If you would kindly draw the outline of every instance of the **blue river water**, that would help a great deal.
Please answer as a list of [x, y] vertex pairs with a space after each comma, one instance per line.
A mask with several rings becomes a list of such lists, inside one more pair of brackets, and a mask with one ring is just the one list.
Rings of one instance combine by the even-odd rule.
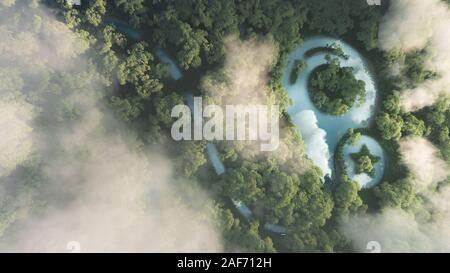
[[142, 39], [143, 34], [139, 31], [138, 31], [126, 23], [120, 20], [114, 19], [106, 19], [104, 22], [107, 24], [112, 24], [117, 30], [133, 40], [137, 41]]
[[[288, 64], [284, 74], [283, 84], [293, 102], [288, 112], [301, 134], [306, 145], [306, 154], [322, 171], [324, 175], [334, 176], [334, 152], [339, 141], [349, 128], [366, 128], [374, 115], [377, 93], [374, 77], [371, 73], [363, 56], [348, 44], [335, 38], [317, 36], [308, 39], [288, 55]], [[342, 48], [347, 58], [339, 58], [342, 66], [353, 67], [356, 78], [365, 82], [366, 100], [359, 105], [355, 105], [345, 114], [341, 116], [335, 116], [324, 113], [315, 107], [309, 96], [308, 88], [308, 79], [314, 69], [319, 66], [327, 63], [324, 52], [315, 54], [309, 58], [305, 58], [305, 53], [314, 48], [325, 47], [336, 44]], [[371, 152], [382, 158], [380, 162], [375, 164], [376, 176], [369, 179], [368, 175], [357, 175], [349, 174], [349, 176], [360, 184], [361, 188], [367, 188], [375, 185], [380, 182], [384, 172], [384, 155], [379, 144], [368, 136], [364, 136], [356, 147], [349, 148], [347, 144], [345, 149], [356, 149], [366, 143]], [[300, 73], [294, 84], [290, 83], [289, 78], [295, 60], [306, 60], [307, 68]], [[352, 170], [353, 163], [350, 158], [345, 158], [347, 166]]]
[[[293, 102], [288, 111], [300, 132], [307, 147], [306, 155], [314, 161], [321, 169], [325, 175], [333, 176], [333, 155], [338, 142], [348, 128], [356, 128], [367, 127], [374, 114], [377, 92], [374, 81], [374, 77], [370, 74], [364, 59], [358, 52], [349, 45], [334, 38], [319, 36], [307, 40], [288, 56], [288, 63], [283, 81], [284, 86]], [[366, 85], [366, 101], [360, 105], [355, 105], [345, 115], [338, 117], [325, 114], [319, 111], [311, 102], [307, 89], [307, 80], [313, 69], [318, 66], [326, 63], [325, 54], [319, 53], [306, 59], [308, 66], [299, 76], [294, 84], [289, 84], [289, 77], [294, 61], [300, 59], [304, 59], [304, 53], [313, 48], [327, 46], [335, 43], [339, 44], [348, 58], [340, 58], [341, 64], [345, 66], [350, 66], [354, 68], [356, 78], [364, 81]], [[372, 187], [380, 181], [384, 171], [384, 154], [382, 148], [372, 137], [362, 136], [356, 146], [344, 145], [344, 157], [350, 178], [358, 182], [362, 188]], [[365, 174], [356, 175], [354, 171], [354, 163], [348, 154], [360, 151], [362, 145], [367, 145], [372, 154], [381, 157], [381, 161], [375, 165], [376, 176], [372, 178]], [[215, 171], [219, 175], [225, 174], [226, 170], [216, 146], [212, 143], [208, 143], [206, 148], [208, 157]], [[178, 80], [182, 78], [183, 74], [176, 64], [163, 49], [157, 48], [154, 52], [159, 59], [170, 67], [170, 73], [173, 80]], [[139, 40], [143, 37], [140, 32], [119, 21], [109, 20], [118, 30], [134, 40]], [[242, 216], [248, 219], [252, 217], [252, 212], [247, 205], [240, 201], [232, 199], [233, 203]], [[265, 222], [264, 228], [269, 231], [283, 235], [287, 232], [285, 227]], [[194, 109], [193, 95], [189, 93], [186, 97], [189, 108]], [[193, 115], [200, 115], [203, 113], [197, 113]]]
[[169, 65], [170, 73], [171, 76], [174, 81], [181, 79], [183, 76], [181, 71], [173, 60], [168, 56], [164, 50], [160, 48], [156, 48], [154, 52], [160, 60], [162, 62]]
[[[160, 48], [156, 48], [154, 51], [155, 55], [160, 59], [160, 61], [168, 65], [170, 73], [172, 79], [176, 81], [182, 78], [183, 76], [182, 72], [173, 60], [168, 55], [164, 50]], [[215, 171], [218, 175], [222, 175], [225, 171], [225, 167], [223, 163], [220, 158], [217, 148], [214, 144], [208, 143], [206, 148], [208, 156]], [[133, 40], [137, 41], [143, 38], [141, 32], [122, 22], [118, 20], [111, 19], [106, 21], [106, 23], [110, 23], [114, 25], [117, 30], [123, 33]], [[186, 96], [187, 102], [191, 109], [193, 109], [194, 103], [192, 94]], [[202, 115], [202, 113], [193, 113], [197, 115]]]

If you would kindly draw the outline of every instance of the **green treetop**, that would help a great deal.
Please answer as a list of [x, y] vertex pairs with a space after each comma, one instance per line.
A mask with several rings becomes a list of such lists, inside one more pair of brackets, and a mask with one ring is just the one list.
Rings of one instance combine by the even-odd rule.
[[375, 163], [379, 162], [380, 158], [371, 154], [367, 146], [363, 145], [360, 152], [350, 154], [351, 158], [355, 161], [356, 166], [355, 170], [356, 174], [366, 173], [367, 174], [372, 177], [376, 176], [375, 175], [375, 171], [374, 166]]
[[365, 101], [365, 85], [364, 81], [358, 80], [354, 77], [353, 68], [349, 67], [341, 67], [338, 59], [329, 57], [327, 55], [328, 63], [317, 68], [313, 72], [310, 77], [309, 88], [311, 99], [317, 108], [326, 113], [339, 116], [345, 114], [356, 102], [361, 103]]

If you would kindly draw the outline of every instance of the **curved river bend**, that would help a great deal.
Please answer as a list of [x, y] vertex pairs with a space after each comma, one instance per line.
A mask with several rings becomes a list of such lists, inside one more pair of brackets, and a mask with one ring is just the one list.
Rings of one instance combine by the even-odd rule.
[[[308, 39], [288, 56], [288, 63], [283, 80], [283, 84], [288, 93], [289, 98], [293, 100], [293, 105], [288, 109], [288, 113], [299, 130], [306, 145], [306, 154], [322, 171], [324, 175], [334, 177], [334, 154], [339, 141], [349, 128], [366, 128], [374, 115], [377, 93], [374, 77], [369, 70], [365, 59], [350, 45], [337, 39], [323, 36], [317, 36]], [[347, 58], [338, 57], [342, 66], [353, 67], [356, 79], [365, 81], [366, 99], [361, 105], [355, 105], [345, 114], [341, 116], [333, 116], [322, 112], [314, 106], [309, 96], [308, 87], [308, 80], [313, 70], [319, 66], [327, 63], [325, 57], [327, 52], [319, 52], [305, 59], [305, 53], [316, 48], [327, 47], [331, 45], [338, 45], [343, 51]], [[350, 158], [344, 156], [348, 170], [349, 177], [359, 183], [362, 188], [372, 187], [381, 181], [384, 171], [384, 157], [382, 149], [377, 141], [365, 135], [355, 147], [348, 147], [351, 145], [344, 145], [344, 155], [350, 150], [359, 150], [364, 143], [373, 154], [382, 158], [374, 167], [376, 174], [374, 179], [365, 174], [355, 175], [353, 171], [354, 164]], [[290, 84], [289, 79], [295, 60], [305, 60], [308, 66], [300, 73], [294, 84]]]

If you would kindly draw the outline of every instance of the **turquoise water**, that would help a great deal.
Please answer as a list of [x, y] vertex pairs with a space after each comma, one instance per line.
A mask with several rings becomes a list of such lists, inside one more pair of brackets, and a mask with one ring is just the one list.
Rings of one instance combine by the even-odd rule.
[[160, 59], [160, 61], [168, 65], [169, 65], [170, 71], [170, 72], [172, 79], [176, 81], [177, 80], [181, 79], [183, 76], [181, 71], [173, 60], [168, 56], [164, 50], [160, 48], [156, 48], [154, 52], [156, 56]]
[[244, 218], [249, 219], [250, 219], [253, 213], [252, 212], [249, 208], [249, 207], [245, 205], [242, 201], [239, 201], [232, 199], [232, 201], [234, 205], [239, 212]]
[[111, 19], [105, 20], [105, 23], [110, 24], [112, 24], [117, 30], [117, 31], [121, 32], [130, 38], [136, 41], [138, 41], [142, 39], [142, 33], [125, 23], [119, 20]]
[[[357, 144], [353, 146], [348, 144], [344, 146], [344, 159], [346, 164], [348, 177], [353, 180], [358, 182], [363, 188], [369, 188], [377, 185], [380, 181], [384, 173], [385, 161], [384, 157], [383, 150], [376, 140], [368, 136], [362, 136], [360, 140]], [[355, 174], [355, 162], [351, 159], [350, 154], [360, 152], [363, 145], [366, 145], [372, 154], [381, 158], [379, 162], [374, 165], [375, 173], [375, 177], [373, 178], [366, 174]]]
[[[284, 74], [283, 84], [288, 93], [288, 96], [293, 100], [293, 104], [288, 110], [288, 112], [303, 138], [306, 145], [306, 154], [322, 171], [325, 175], [334, 176], [334, 169], [333, 158], [336, 147], [339, 141], [349, 128], [362, 128], [367, 127], [374, 115], [377, 92], [373, 76], [369, 70], [365, 59], [353, 48], [349, 44], [334, 38], [318, 36], [306, 40], [303, 44], [290, 53], [288, 57], [288, 64]], [[323, 113], [315, 107], [310, 99], [307, 88], [309, 76], [314, 69], [319, 66], [326, 63], [325, 53], [319, 53], [305, 59], [304, 55], [308, 50], [319, 47], [325, 47], [332, 44], [337, 44], [341, 46], [345, 54], [349, 58], [339, 58], [342, 66], [354, 67], [355, 77], [359, 80], [364, 80], [366, 87], [366, 101], [360, 105], [354, 105], [345, 115], [339, 116], [334, 116]], [[372, 179], [362, 178], [355, 175], [355, 180], [359, 183], [361, 187], [367, 187], [375, 185], [380, 181], [384, 170], [383, 161], [374, 166], [378, 169], [376, 177]], [[304, 59], [307, 63], [307, 68], [301, 72], [297, 80], [294, 84], [290, 84], [289, 77], [295, 60], [299, 60]], [[368, 147], [373, 153], [372, 148], [375, 150], [381, 149], [374, 139]], [[384, 159], [382, 151], [380, 155]]]
[[[170, 71], [171, 76], [173, 80], [180, 80], [183, 76], [181, 71], [176, 64], [167, 54], [164, 50], [160, 48], [156, 48], [154, 51], [155, 55], [159, 58], [162, 63], [169, 65]], [[124, 34], [133, 40], [138, 41], [142, 39], [142, 34], [140, 31], [133, 28], [127, 24], [119, 20], [109, 19], [104, 22], [114, 25], [117, 30], [118, 31]]]

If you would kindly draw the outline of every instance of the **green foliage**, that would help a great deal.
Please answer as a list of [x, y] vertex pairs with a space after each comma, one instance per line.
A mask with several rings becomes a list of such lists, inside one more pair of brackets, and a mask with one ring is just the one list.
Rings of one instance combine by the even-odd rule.
[[134, 97], [128, 96], [126, 98], [122, 99], [115, 96], [111, 98], [111, 102], [110, 103], [113, 110], [120, 116], [122, 120], [126, 121], [130, 121], [137, 118], [141, 113], [143, 109], [143, 104], [139, 98], [138, 97]]
[[309, 81], [310, 88], [309, 89], [310, 95], [313, 102], [317, 108], [326, 113], [334, 115], [344, 115], [356, 102], [360, 103], [365, 100], [365, 84], [363, 81], [355, 79], [352, 67], [340, 67], [338, 59], [329, 59], [328, 65], [320, 66], [313, 71]]
[[361, 21], [358, 25], [359, 29], [356, 35], [357, 39], [364, 44], [364, 47], [368, 50], [376, 49], [378, 41], [379, 23], [381, 21], [382, 15], [380, 9], [375, 6], [367, 7], [361, 10], [358, 16]]
[[101, 37], [97, 46], [99, 54], [99, 68], [102, 72], [102, 73], [109, 82], [113, 82], [117, 77], [117, 71], [119, 63], [119, 57], [116, 51], [122, 51], [125, 47], [127, 45], [127, 41], [124, 35], [116, 31], [114, 27], [110, 25], [106, 25], [102, 30]]
[[[223, 38], [229, 34], [238, 32], [237, 20], [235, 2], [232, 0], [177, 0], [172, 4], [168, 5], [167, 10], [176, 12], [178, 20], [172, 20], [172, 25], [180, 24], [182, 22], [192, 28], [192, 31], [196, 33], [194, 37], [196, 41], [190, 41], [189, 35], [182, 41], [178, 43], [174, 41], [170, 42], [180, 48], [193, 48], [192, 44], [197, 44], [194, 47], [200, 47], [206, 57], [208, 63], [214, 63], [220, 61], [224, 54], [223, 45]], [[203, 57], [199, 55], [194, 58], [202, 59]], [[206, 63], [202, 61], [196, 60], [197, 63]], [[203, 32], [197, 32], [201, 28]], [[195, 53], [192, 49], [191, 55]], [[189, 47], [184, 44], [191, 44]], [[204, 37], [195, 37], [201, 35]], [[198, 48], [194, 50], [199, 52]]]
[[386, 64], [386, 65], [390, 65], [398, 63], [404, 63], [406, 56], [405, 52], [399, 49], [392, 49], [392, 50], [385, 52], [383, 57]]
[[373, 163], [370, 157], [365, 155], [363, 155], [356, 159], [356, 172], [357, 174], [366, 173], [371, 174], [369, 175], [374, 176], [374, 170]]
[[382, 137], [387, 140], [399, 140], [402, 135], [401, 130], [402, 132], [402, 127], [404, 123], [402, 118], [399, 116], [395, 115], [391, 115], [387, 113], [380, 113], [376, 118], [376, 123], [379, 129], [382, 133]]
[[141, 43], [136, 44], [128, 51], [128, 55], [120, 65], [119, 63], [117, 75], [120, 84], [124, 85], [128, 83], [133, 85], [140, 97], [144, 99], [148, 98], [153, 93], [158, 92], [162, 89], [163, 85], [154, 75], [155, 72], [151, 70], [151, 62], [154, 60], [152, 54], [146, 50], [146, 44], [141, 42]]
[[256, 33], [264, 35], [270, 33], [280, 45], [282, 51], [290, 51], [295, 45], [299, 43], [301, 38], [300, 31], [306, 20], [306, 9], [304, 1], [292, 0], [287, 1], [281, 0], [239, 0], [237, 3], [237, 9], [241, 23], [245, 28], [247, 34]]
[[194, 177], [199, 168], [204, 165], [207, 161], [205, 155], [205, 150], [206, 144], [203, 142], [183, 141], [185, 142], [180, 142], [177, 146], [177, 153], [181, 155], [176, 161], [177, 169], [184, 175], [189, 178]]
[[331, 0], [315, 1], [311, 0], [307, 1], [309, 13], [310, 27], [311, 28], [321, 33], [336, 34], [341, 35], [353, 27], [353, 21], [351, 17], [351, 6], [354, 2], [350, 1], [340, 0]]
[[300, 73], [307, 68], [307, 63], [303, 60], [295, 60], [295, 61], [292, 68], [290, 76], [290, 83], [293, 84], [295, 83]]
[[99, 26], [102, 21], [102, 17], [106, 12], [106, 0], [90, 0], [89, 3], [89, 7], [86, 9], [85, 14], [85, 20], [94, 26]]
[[380, 157], [375, 156], [370, 153], [370, 151], [366, 145], [363, 145], [360, 152], [356, 153], [350, 154], [350, 157], [354, 160], [356, 167], [355, 171], [357, 175], [358, 174], [365, 173], [372, 177], [376, 176], [375, 175], [375, 173], [374, 164], [375, 164], [380, 161]]
[[426, 126], [424, 121], [419, 119], [415, 116], [409, 113], [405, 115], [404, 120], [404, 125], [402, 129], [404, 135], [418, 136], [419, 137], [425, 136], [429, 134], [429, 130]]
[[167, 128], [171, 128], [170, 127], [174, 121], [171, 116], [171, 112], [173, 108], [177, 105], [183, 105], [184, 101], [183, 97], [176, 93], [172, 93], [165, 95], [167, 94], [156, 96], [153, 100], [154, 110], [156, 119]]
[[334, 56], [342, 58], [347, 59], [348, 57], [344, 52], [342, 48], [339, 44], [334, 43], [328, 45], [324, 47], [315, 47], [305, 52], [304, 57], [307, 58], [311, 57], [317, 54], [320, 54], [325, 53], [329, 55], [334, 55]]
[[425, 52], [415, 52], [406, 55], [405, 62], [405, 67], [402, 72], [411, 80], [414, 86], [419, 84], [429, 79], [437, 77], [437, 74], [431, 71], [427, 70], [425, 66], [426, 56]]
[[[41, 205], [39, 199], [38, 200], [39, 190], [45, 185], [46, 179], [43, 169], [42, 162], [36, 159], [28, 159], [17, 167], [13, 173], [9, 176], [4, 177], [0, 176], [0, 191], [10, 193], [6, 195], [4, 193], [0, 202], [0, 238], [11, 224], [22, 218], [23, 213], [34, 209], [38, 209]], [[11, 187], [14, 187], [14, 192], [7, 189]]]
[[406, 208], [410, 207], [413, 203], [416, 197], [415, 196], [414, 188], [411, 177], [407, 177], [407, 178], [396, 181], [393, 183], [385, 182], [376, 187], [374, 191], [376, 196], [379, 198], [380, 206], [383, 207], [402, 208]]
[[376, 39], [378, 32], [378, 22], [374, 21], [366, 21], [361, 24], [362, 29], [364, 30], [357, 33], [357, 35], [358, 40], [360, 40], [364, 45], [367, 50], [371, 50], [377, 47], [377, 39]]
[[360, 212], [364, 211], [365, 207], [363, 206], [363, 202], [360, 197], [358, 193], [360, 189], [359, 184], [354, 181], [350, 181], [350, 179], [345, 179], [338, 184], [334, 193], [334, 204], [335, 202], [334, 211], [334, 217], [339, 216], [344, 217], [348, 216], [353, 213]]
[[368, 6], [365, 1], [343, 0], [323, 0], [319, 1], [313, 0], [301, 1], [306, 2], [307, 6], [308, 22], [308, 27], [315, 32], [341, 36], [351, 31], [356, 32], [356, 38], [369, 50], [374, 48], [377, 43], [378, 25], [382, 16], [381, 11], [381, 7], [377, 6]]
[[82, 20], [81, 19], [79, 16], [79, 14], [78, 10], [74, 9], [70, 9], [66, 11], [65, 10], [64, 14], [66, 25], [71, 29], [78, 27], [81, 23]]
[[207, 54], [209, 51], [208, 39], [206, 39], [207, 33], [202, 31], [193, 31], [189, 27], [184, 25], [182, 32], [184, 37], [184, 42], [181, 49], [177, 54], [178, 59], [180, 64], [183, 68], [187, 70], [191, 67], [195, 68], [201, 66], [201, 59], [200, 54], [203, 49]]
[[446, 161], [450, 161], [450, 138], [449, 134], [450, 122], [450, 108], [449, 104], [448, 99], [442, 99], [434, 105], [425, 109], [425, 117], [426, 123], [429, 127], [429, 137], [432, 142], [436, 144], [439, 148], [440, 153]]
[[400, 98], [398, 94], [393, 94], [395, 95], [391, 95], [384, 100], [383, 103], [383, 111], [392, 115], [399, 115], [401, 111], [400, 100]]
[[201, 53], [207, 54], [210, 49], [210, 45], [207, 39], [207, 32], [199, 29], [193, 29], [189, 24], [182, 21], [177, 17], [176, 11], [172, 8], [171, 8], [155, 17], [155, 23], [159, 26], [155, 31], [154, 39], [161, 45], [165, 45], [168, 43], [177, 47], [179, 50], [177, 54], [177, 58], [180, 65], [186, 70], [191, 67], [195, 68], [200, 66], [202, 64]]
[[214, 213], [218, 227], [222, 232], [224, 237], [225, 251], [233, 251], [237, 248], [252, 252], [277, 252], [270, 237], [261, 238], [260, 231], [259, 232], [260, 226], [259, 222], [252, 222], [248, 224], [241, 223], [238, 218], [235, 218], [230, 210], [217, 205]]
[[376, 117], [376, 124], [378, 128], [381, 132], [383, 139], [388, 140], [398, 140], [402, 135], [402, 128], [404, 124], [403, 118], [400, 116], [401, 112], [400, 99], [397, 93], [389, 96], [383, 101], [382, 110]]
[[248, 204], [255, 202], [261, 195], [262, 192], [260, 188], [262, 181], [262, 177], [257, 171], [253, 170], [243, 167], [237, 169], [228, 169], [223, 180], [223, 189], [225, 194], [236, 199]]
[[112, 25], [108, 25], [103, 29], [102, 34], [102, 40], [103, 42], [101, 48], [99, 49], [99, 53], [101, 54], [105, 54], [113, 50], [113, 47], [116, 46], [120, 49], [122, 49], [126, 46], [127, 42], [127, 41], [124, 35], [116, 31], [114, 27]]
[[386, 65], [398, 67], [398, 72], [393, 75], [389, 76], [391, 83], [396, 89], [401, 90], [409, 89], [414, 88], [426, 81], [438, 78], [439, 74], [435, 72], [428, 70], [426, 66], [427, 59], [430, 58], [430, 53], [424, 50], [422, 51], [414, 51], [406, 53], [398, 49], [394, 49], [384, 54], [384, 60]]
[[300, 181], [297, 175], [290, 175], [286, 173], [277, 171], [273, 171], [269, 177], [265, 177], [266, 190], [265, 194], [264, 203], [267, 213], [265, 217], [270, 223], [282, 223], [285, 225], [291, 225], [294, 221], [294, 216], [293, 214], [296, 208], [295, 199], [298, 198]]
[[361, 133], [356, 131], [352, 128], [349, 128], [347, 132], [347, 138], [346, 143], [352, 145], [357, 145], [357, 144], [360, 140], [362, 136], [362, 134]]
[[337, 218], [342, 217], [347, 217], [351, 214], [358, 212], [362, 212], [367, 209], [358, 193], [360, 189], [359, 184], [348, 177], [346, 164], [344, 158], [344, 145], [354, 145], [358, 143], [362, 135], [361, 130], [348, 129], [345, 135], [340, 140], [337, 145], [334, 158], [335, 162], [337, 178], [335, 183], [338, 184], [334, 187], [333, 194], [334, 206], [333, 217]]
[[276, 252], [275, 248], [274, 248], [272, 240], [268, 237], [267, 236], [264, 240], [260, 237], [259, 232], [259, 224], [258, 222], [255, 222], [251, 223], [249, 228], [241, 235], [243, 235], [240, 239], [240, 244], [238, 245], [242, 245], [245, 249], [252, 251], [259, 252], [266, 252], [271, 253]]
[[115, 0], [115, 5], [122, 10], [125, 14], [129, 15], [130, 19], [129, 18], [130, 23], [136, 27], [139, 26], [147, 20], [146, 14], [147, 8], [145, 5], [144, 0]]

